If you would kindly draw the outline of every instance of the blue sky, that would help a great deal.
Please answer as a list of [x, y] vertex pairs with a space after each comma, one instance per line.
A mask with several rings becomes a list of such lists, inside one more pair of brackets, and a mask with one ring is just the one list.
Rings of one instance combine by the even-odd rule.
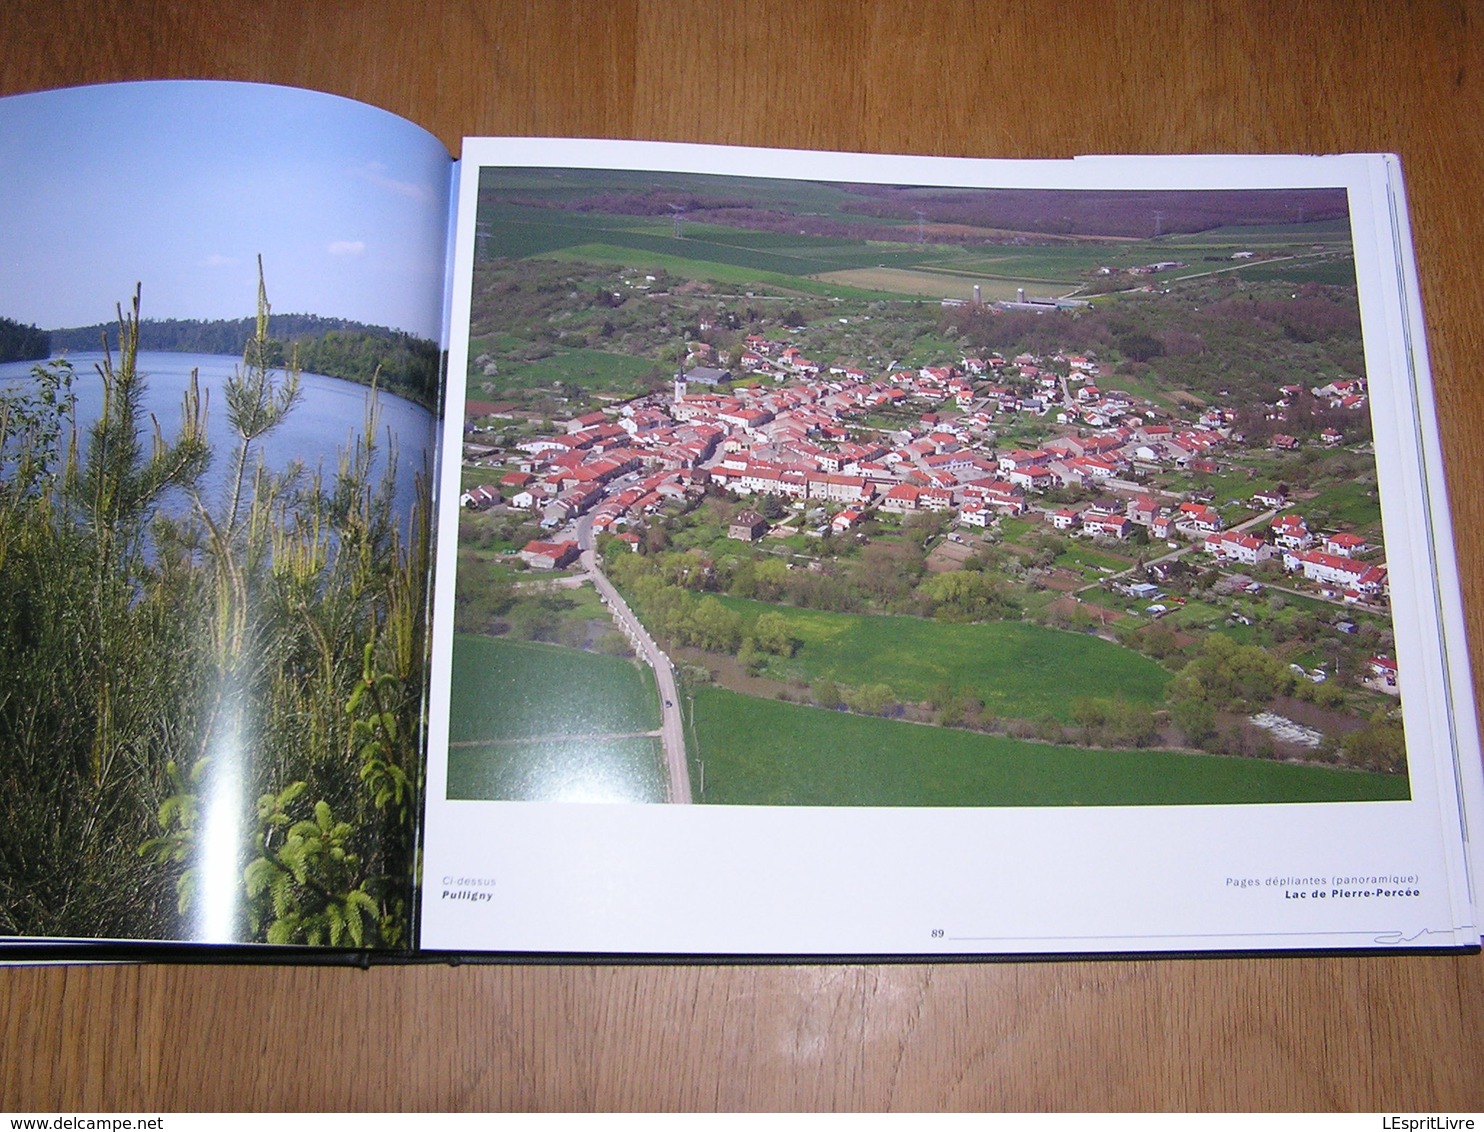
[[235, 318], [254, 314], [257, 255], [262, 254], [270, 303], [276, 312], [303, 312], [385, 325], [434, 338], [439, 337], [448, 209], [449, 155], [434, 137], [383, 111], [332, 96], [258, 84], [155, 82], [79, 88], [0, 98], [0, 315], [48, 329], [107, 321], [141, 282], [145, 318]]

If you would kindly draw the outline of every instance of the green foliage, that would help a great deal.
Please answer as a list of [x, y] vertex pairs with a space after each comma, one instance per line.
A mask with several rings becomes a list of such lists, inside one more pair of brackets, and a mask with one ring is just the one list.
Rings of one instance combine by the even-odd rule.
[[1159, 735], [1153, 712], [1146, 706], [1133, 704], [1121, 699], [1115, 700], [1080, 698], [1073, 703], [1073, 718], [1083, 733], [1083, 742], [1090, 746], [1113, 747], [1145, 747], [1153, 744]]
[[1275, 696], [1285, 694], [1293, 687], [1293, 676], [1280, 659], [1261, 647], [1238, 644], [1222, 634], [1210, 634], [1203, 643], [1201, 654], [1184, 667], [1171, 686], [1170, 695], [1173, 704], [1191, 701], [1205, 702], [1215, 710], [1247, 710], [1267, 703]]
[[1316, 686], [1304, 681], [1313, 691], [1313, 700], [1318, 706], [1328, 709], [1338, 709], [1345, 703], [1345, 693], [1336, 683], [1328, 682]]
[[594, 642], [594, 649], [600, 655], [612, 657], [629, 657], [633, 655], [633, 650], [626, 637], [620, 632], [616, 630], [609, 630], [598, 637]]
[[1402, 723], [1399, 714], [1386, 713], [1370, 721], [1362, 728], [1346, 736], [1341, 745], [1344, 762], [1366, 770], [1395, 774], [1406, 772], [1406, 753]]
[[983, 716], [983, 703], [969, 691], [959, 691], [942, 699], [934, 705], [937, 711], [937, 722], [944, 727], [972, 726], [987, 722]]
[[365, 947], [372, 937], [367, 928], [381, 929], [381, 903], [364, 886], [353, 824], [336, 820], [329, 804], [322, 799], [313, 805], [310, 816], [294, 821], [290, 811], [308, 787], [297, 781], [278, 794], [263, 794], [258, 801], [258, 854], [246, 867], [244, 875], [251, 927], [269, 943]]
[[615, 583], [625, 590], [652, 632], [682, 644], [714, 652], [735, 654], [742, 645], [744, 623], [742, 617], [712, 595], [699, 596], [697, 592], [708, 580], [705, 565], [697, 555], [680, 552], [669, 552], [646, 557], [634, 555], [620, 556], [611, 564], [610, 574]]
[[466, 553], [460, 556], [456, 581], [456, 595], [454, 621], [456, 631], [463, 632], [485, 633], [493, 631], [496, 621], [512, 609], [516, 600], [516, 589], [508, 577], [495, 575], [486, 562], [472, 554]]
[[1174, 700], [1171, 707], [1171, 717], [1184, 734], [1187, 745], [1203, 748], [1207, 747], [1216, 736], [1215, 711], [1210, 702], [1201, 698], [1188, 697]]
[[162, 836], [146, 840], [137, 850], [141, 857], [152, 857], [156, 863], [182, 867], [176, 882], [177, 910], [182, 916], [186, 914], [194, 898], [198, 877], [197, 870], [189, 864], [196, 858], [196, 839], [199, 814], [199, 793], [209, 760], [202, 758], [197, 761], [187, 776], [182, 777], [174, 761], [166, 762], [166, 775], [174, 792], [161, 803], [157, 812], [159, 827], [166, 832]]
[[289, 342], [276, 344], [279, 357], [297, 356], [298, 363], [304, 370], [369, 385], [375, 383], [389, 391], [430, 409], [437, 405], [440, 392], [441, 352], [435, 342], [400, 332], [383, 332], [378, 328], [373, 330], [360, 329], [330, 330], [319, 336], [296, 338]]
[[797, 649], [798, 641], [793, 635], [789, 621], [783, 614], [770, 612], [760, 615], [752, 627], [752, 639], [759, 650], [780, 657], [791, 657]]
[[920, 545], [912, 542], [894, 542], [879, 540], [868, 543], [861, 555], [854, 573], [854, 580], [860, 589], [885, 608], [894, 609], [904, 603], [916, 582], [925, 572], [924, 556]]
[[1173, 657], [1180, 652], [1180, 645], [1175, 633], [1170, 627], [1162, 623], [1157, 622], [1142, 631], [1133, 634], [1131, 644], [1146, 655], [1158, 659]]
[[[236, 885], [250, 914], [228, 929], [236, 939], [394, 946], [407, 937], [423, 679], [428, 494], [420, 488], [416, 515], [394, 514], [392, 475], [372, 476], [380, 432], [372, 393], [362, 434], [330, 475], [270, 471], [261, 460], [262, 441], [296, 410], [298, 370], [273, 371], [267, 301], [260, 288], [258, 316], [240, 368], [225, 390], [225, 411], [236, 440], [225, 454], [209, 450], [194, 382], [184, 391], [180, 422], [172, 436], [142, 415], [138, 299], [118, 327], [119, 350], [98, 366], [104, 402], [97, 421], [83, 428], [76, 420], [73, 373], [64, 365], [41, 367], [31, 390], [0, 400], [0, 672], [7, 692], [0, 703], [0, 932], [29, 935], [192, 938], [200, 894]], [[244, 833], [224, 875], [206, 852], [218, 811]], [[207, 463], [226, 459], [220, 493], [201, 487]]]
[[391, 709], [400, 691], [400, 680], [390, 673], [374, 671], [375, 643], [369, 640], [364, 647], [362, 680], [356, 684], [344, 711], [352, 719], [348, 743], [360, 761], [359, 777], [371, 796], [372, 804], [380, 811], [394, 806], [403, 821], [409, 818], [408, 811], [414, 796], [415, 761], [418, 751], [402, 738], [398, 714]]
[[508, 614], [510, 636], [515, 640], [554, 642], [557, 638], [561, 623], [560, 613], [565, 600], [556, 595], [540, 595], [518, 599], [513, 602]]
[[697, 602], [688, 620], [680, 622], [676, 628], [677, 635], [704, 650], [723, 653], [735, 653], [740, 646], [742, 634], [742, 616], [721, 604], [716, 598], [707, 596]]
[[751, 637], [744, 638], [736, 656], [738, 664], [751, 675], [761, 675], [766, 667], [768, 658], [765, 653], [759, 650], [755, 642]]
[[971, 571], [951, 571], [929, 577], [918, 586], [917, 595], [926, 614], [945, 621], [974, 622], [1018, 617], [1022, 610], [1004, 581]]
[[846, 690], [844, 694], [845, 704], [852, 712], [863, 715], [882, 715], [892, 708], [896, 706], [895, 694], [889, 685], [877, 682]]
[[776, 557], [766, 557], [755, 560], [749, 560], [740, 564], [733, 573], [729, 590], [733, 596], [756, 599], [767, 602], [776, 602], [782, 600], [790, 579], [786, 563]]

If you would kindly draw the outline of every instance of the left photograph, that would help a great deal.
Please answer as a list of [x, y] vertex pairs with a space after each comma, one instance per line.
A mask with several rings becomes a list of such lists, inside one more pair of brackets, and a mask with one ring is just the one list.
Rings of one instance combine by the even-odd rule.
[[241, 83], [144, 83], [4, 99], [0, 112], [0, 384], [0, 936], [398, 948], [410, 947], [426, 682], [425, 620], [450, 158], [438, 140], [385, 112], [325, 95]]

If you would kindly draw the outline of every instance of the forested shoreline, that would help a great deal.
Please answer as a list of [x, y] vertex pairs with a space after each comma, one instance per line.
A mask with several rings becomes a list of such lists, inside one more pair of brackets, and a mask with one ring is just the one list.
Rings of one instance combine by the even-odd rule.
[[[296, 356], [301, 370], [369, 385], [375, 376], [380, 387], [434, 411], [440, 398], [441, 353], [437, 343], [399, 330], [347, 320], [306, 314], [273, 315], [273, 332], [265, 350], [265, 361], [272, 366], [285, 366]], [[142, 319], [139, 325], [139, 350], [240, 356], [257, 331], [254, 318], [222, 320]], [[56, 329], [46, 333], [50, 344], [46, 351], [14, 359], [43, 358], [53, 352], [74, 351], [120, 350], [118, 323], [101, 323], [82, 327]]]
[[0, 317], [0, 363], [18, 361], [41, 360], [49, 356], [52, 348], [52, 335], [32, 325], [27, 325], [8, 318]]

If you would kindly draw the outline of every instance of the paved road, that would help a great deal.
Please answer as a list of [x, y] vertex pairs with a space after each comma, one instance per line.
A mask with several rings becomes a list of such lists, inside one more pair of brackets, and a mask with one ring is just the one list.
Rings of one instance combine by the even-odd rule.
[[597, 590], [606, 600], [615, 622], [635, 646], [639, 654], [654, 671], [661, 700], [661, 733], [667, 770], [669, 802], [687, 804], [693, 801], [685, 749], [680, 700], [672, 664], [601, 570], [593, 545], [591, 517], [585, 516], [578, 521], [577, 534], [583, 568], [590, 574]]

